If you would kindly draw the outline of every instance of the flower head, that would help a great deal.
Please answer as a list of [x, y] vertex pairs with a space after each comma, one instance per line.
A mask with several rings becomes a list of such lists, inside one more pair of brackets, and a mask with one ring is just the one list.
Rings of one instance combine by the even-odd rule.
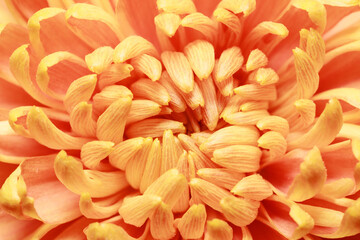
[[246, 0], [205, 1], [201, 0], [125, 0], [87, 1], [19, 1], [7, 0], [7, 8], [1, 5], [2, 21], [10, 23], [0, 25], [0, 190], [0, 239], [203, 239], [208, 240], [255, 239], [356, 239], [360, 237], [360, 132], [358, 70], [356, 66], [359, 46], [358, 35], [359, 1], [323, 0], [264, 1]]

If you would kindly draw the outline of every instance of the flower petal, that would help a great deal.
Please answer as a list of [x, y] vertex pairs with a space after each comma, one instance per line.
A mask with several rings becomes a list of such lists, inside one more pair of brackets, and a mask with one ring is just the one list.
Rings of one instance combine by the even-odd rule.
[[176, 224], [182, 237], [186, 239], [195, 239], [199, 238], [203, 235], [205, 226], [206, 216], [206, 210], [204, 205], [202, 204], [193, 204], [179, 220], [177, 218], [177, 224]]

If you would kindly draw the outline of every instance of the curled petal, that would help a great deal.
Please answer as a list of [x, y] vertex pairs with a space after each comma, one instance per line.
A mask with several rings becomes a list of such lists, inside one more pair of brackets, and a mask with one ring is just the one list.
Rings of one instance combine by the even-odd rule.
[[67, 155], [65, 151], [61, 151], [57, 156], [54, 163], [54, 167], [57, 178], [69, 189], [73, 192], [79, 194], [85, 192], [89, 192], [91, 197], [105, 197], [113, 194], [123, 189], [128, 186], [124, 173], [119, 171], [111, 172], [102, 172], [94, 170], [83, 170], [83, 167], [80, 161], [77, 160], [73, 157]]
[[214, 41], [215, 38], [216, 40], [217, 31], [217, 27], [215, 22], [211, 19], [203, 14], [199, 12], [189, 14], [182, 19], [181, 24], [184, 27], [191, 28], [201, 33], [205, 36], [208, 41]]
[[162, 66], [160, 61], [154, 57], [147, 54], [143, 54], [136, 57], [131, 60], [131, 65], [138, 71], [139, 71], [143, 73], [153, 81], [156, 81], [160, 79], [162, 71]]
[[268, 130], [275, 131], [280, 133], [285, 137], [288, 135], [289, 131], [289, 124], [287, 120], [283, 118], [276, 116], [268, 116], [263, 118], [256, 123], [256, 125], [261, 131]]
[[105, 159], [113, 150], [114, 143], [113, 142], [105, 141], [92, 141], [83, 145], [81, 149], [81, 160], [85, 166], [91, 169], [96, 169], [101, 170], [102, 167], [101, 160]]
[[70, 123], [72, 130], [76, 133], [81, 136], [91, 137], [95, 137], [96, 135], [96, 121], [92, 118], [93, 112], [93, 105], [89, 104], [85, 102], [80, 102], [80, 103], [76, 105], [70, 114]]
[[235, 13], [236, 14], [243, 13], [245, 17], [247, 16], [255, 10], [256, 6], [256, 1], [254, 0], [248, 0], [244, 1], [238, 0], [222, 0], [219, 5], [219, 7], [222, 7], [227, 9]]
[[221, 82], [231, 77], [240, 69], [242, 65], [244, 60], [243, 56], [239, 47], [231, 47], [233, 48], [229, 48], [222, 52], [220, 57], [217, 63], [214, 68], [213, 75], [216, 82]]
[[85, 61], [87, 66], [89, 70], [97, 74], [101, 74], [107, 67], [109, 67], [112, 62], [113, 55], [114, 49], [108, 46], [103, 46], [105, 47], [100, 47], [96, 49], [91, 53], [86, 55], [85, 57]]
[[288, 141], [288, 151], [298, 147], [307, 148], [311, 147], [315, 145], [319, 147], [325, 146], [332, 142], [335, 138], [339, 132], [343, 124], [342, 111], [340, 103], [337, 99], [331, 99], [315, 124], [309, 131], [297, 139], [292, 141]]
[[49, 119], [43, 111], [40, 108], [32, 107], [27, 116], [27, 121], [26, 121], [29, 132], [31, 137], [32, 137], [41, 144], [53, 149], [80, 149], [83, 144], [89, 141], [89, 139], [85, 138], [78, 137], [74, 137], [65, 133], [56, 127]]
[[285, 153], [287, 149], [287, 143], [284, 137], [279, 133], [275, 131], [271, 131], [264, 133], [258, 140], [258, 146], [262, 148], [270, 150], [269, 151], [269, 160], [273, 160], [281, 158]]
[[245, 67], [246, 71], [252, 71], [262, 67], [264, 67], [266, 66], [268, 62], [268, 58], [267, 57], [262, 51], [258, 49], [255, 49], [251, 51], [248, 57]]
[[130, 97], [124, 97], [126, 98], [121, 98], [111, 104], [99, 118], [98, 117], [97, 124], [96, 134], [99, 140], [112, 141], [115, 143], [120, 143], [123, 139], [124, 130], [126, 122], [126, 119], [131, 107], [132, 101]]

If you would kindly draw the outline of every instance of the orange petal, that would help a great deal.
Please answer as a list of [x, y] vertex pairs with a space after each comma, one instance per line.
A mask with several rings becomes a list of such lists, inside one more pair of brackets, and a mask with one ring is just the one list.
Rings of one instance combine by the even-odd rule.
[[216, 185], [201, 179], [197, 178], [192, 178], [189, 184], [192, 191], [199, 199], [207, 205], [216, 210], [222, 212], [222, 210], [220, 204], [221, 199], [232, 195], [229, 192], [217, 186]]
[[179, 15], [177, 14], [172, 13], [168, 13], [164, 12], [166, 13], [161, 13], [154, 18], [154, 20], [156, 27], [162, 31], [166, 36], [170, 37], [170, 38], [174, 36], [181, 23], [181, 19]]
[[234, 145], [223, 148], [217, 149], [213, 152], [213, 156], [212, 161], [222, 166], [234, 171], [243, 172], [256, 172], [259, 168], [260, 160], [262, 153], [260, 149], [256, 147], [249, 145]]
[[169, 75], [173, 81], [176, 86], [182, 91], [185, 93], [187, 93], [191, 92], [194, 88], [194, 78], [192, 70], [190, 65], [187, 59], [183, 53], [179, 52], [172, 52], [166, 51], [161, 54], [161, 58], [164, 65]]
[[153, 119], [146, 119], [139, 122], [133, 124], [126, 128], [125, 135], [131, 138], [142, 136], [143, 137], [160, 137], [162, 136], [164, 131], [169, 129], [173, 131], [173, 133], [185, 133], [186, 130], [182, 123], [176, 121], [165, 119], [155, 118], [151, 118]]
[[162, 110], [161, 105], [153, 101], [149, 100], [133, 100], [132, 103], [129, 114], [128, 115], [126, 121], [126, 125], [143, 120], [147, 118], [149, 118], [153, 116], [160, 115]]
[[251, 82], [255, 82], [261, 85], [261, 86], [275, 84], [279, 81], [279, 77], [277, 73], [271, 68], [258, 68], [258, 69], [249, 75], [249, 81]]
[[219, 7], [222, 7], [227, 9], [235, 13], [236, 14], [243, 13], [245, 17], [247, 16], [255, 10], [256, 6], [256, 1], [254, 0], [248, 0], [244, 1], [238, 0], [222, 0], [219, 5]]
[[269, 102], [265, 101], [248, 101], [246, 102], [240, 106], [239, 110], [243, 112], [247, 112], [257, 110], [267, 110], [269, 107]]
[[107, 67], [109, 67], [112, 62], [113, 55], [114, 49], [108, 46], [103, 46], [105, 47], [100, 47], [96, 49], [91, 53], [86, 55], [85, 57], [85, 61], [88, 68], [88, 69], [97, 74], [101, 74]]
[[[52, 97], [60, 100], [64, 99], [66, 92], [72, 82], [81, 77], [90, 73], [86, 66], [85, 61], [79, 57], [71, 53], [67, 52], [55, 52], [44, 57], [40, 62], [37, 69], [36, 78], [37, 83], [42, 91]], [[68, 73], [65, 75], [62, 73], [64, 72]]]
[[262, 51], [258, 49], [255, 49], [251, 51], [248, 57], [246, 64], [246, 71], [252, 71], [262, 67], [264, 67], [266, 66], [268, 62], [268, 58], [267, 57]]
[[233, 145], [243, 145], [243, 144], [256, 146], [258, 138], [259, 138], [259, 134], [257, 129], [251, 126], [228, 126], [230, 127], [225, 127], [213, 133], [200, 147], [201, 150], [207, 152], [212, 152], [217, 149], [222, 148]]
[[79, 161], [73, 157], [67, 155], [65, 151], [61, 151], [57, 156], [54, 163], [54, 167], [55, 173], [58, 179], [69, 189], [73, 192], [79, 194], [85, 192], [89, 192], [90, 196], [95, 197], [105, 197], [113, 194], [118, 192], [128, 186], [124, 173], [119, 171], [109, 172], [104, 172], [93, 170], [83, 170], [83, 167], [80, 161]]
[[125, 171], [126, 177], [127, 180], [132, 187], [136, 189], [139, 189], [146, 165], [152, 146], [153, 142], [152, 138], [149, 137], [145, 139], [141, 149], [137, 152], [133, 159], [127, 162]]
[[177, 223], [177, 227], [182, 237], [186, 239], [196, 239], [201, 238], [204, 232], [206, 217], [206, 210], [204, 205], [202, 204], [194, 204], [189, 208], [183, 216], [179, 219]]
[[138, 196], [125, 198], [119, 210], [120, 214], [126, 223], [139, 227], [141, 227], [150, 216], [154, 213], [156, 209], [162, 202], [161, 198], [157, 196], [153, 195], [142, 195]]
[[241, 52], [241, 49], [237, 47], [233, 47], [227, 49], [222, 52], [220, 57], [217, 63], [214, 68], [213, 75], [216, 82], [221, 82], [229, 78], [240, 69], [243, 63], [244, 59]]
[[184, 49], [184, 52], [194, 72], [200, 80], [202, 80], [207, 79], [210, 75], [214, 67], [215, 61], [215, 55], [214, 48], [212, 44], [206, 41], [202, 40], [198, 40], [188, 44]]
[[237, 226], [244, 226], [248, 225], [252, 222], [254, 221], [257, 216], [258, 212], [258, 209], [260, 205], [260, 202], [256, 201], [239, 198], [233, 196], [229, 196], [222, 199], [221, 198], [220, 204], [222, 211], [222, 212], [226, 218], [227, 219], [232, 223]]
[[234, 89], [235, 94], [239, 95], [246, 99], [255, 100], [260, 101], [258, 100], [271, 101], [276, 100], [277, 95], [276, 93], [276, 89], [274, 85], [264, 86], [259, 85], [255, 84], [245, 84]]
[[253, 174], [251, 175], [243, 178], [232, 188], [231, 192], [236, 195], [249, 199], [260, 201], [267, 198], [273, 194], [273, 192], [268, 182], [262, 178], [262, 176], [258, 174]]
[[267, 116], [257, 122], [256, 126], [261, 130], [268, 130], [275, 131], [281, 133], [285, 138], [289, 132], [289, 124], [286, 119], [276, 116]]
[[208, 129], [212, 131], [216, 128], [219, 118], [219, 113], [217, 107], [216, 90], [213, 81], [214, 80], [210, 77], [208, 78], [198, 82], [199, 86], [204, 98], [204, 107], [202, 108], [202, 112], [204, 124], [208, 127]]
[[125, 61], [143, 54], [146, 54], [157, 57], [158, 53], [153, 44], [148, 41], [145, 39], [139, 36], [129, 36], [116, 46], [114, 53], [114, 59], [113, 59], [115, 63], [121, 63], [125, 62]]
[[193, 110], [194, 110], [199, 107], [204, 107], [205, 101], [204, 103], [204, 98], [200, 88], [197, 82], [194, 82], [194, 87], [192, 91], [188, 93], [185, 93], [180, 90], [178, 91], [185, 101], [189, 107]]
[[92, 118], [93, 112], [93, 107], [92, 105], [85, 102], [80, 102], [80, 103], [76, 105], [70, 114], [70, 123], [72, 130], [76, 133], [81, 136], [91, 137], [95, 137], [96, 135], [96, 121]]
[[96, 134], [99, 140], [112, 141], [115, 143], [120, 143], [123, 139], [124, 130], [126, 122], [126, 118], [130, 110], [132, 101], [130, 97], [121, 98], [111, 104], [105, 111], [97, 120], [97, 125]]
[[[233, 95], [234, 85], [234, 81], [233, 77], [229, 77], [221, 82], [215, 81], [215, 83], [218, 89], [223, 96], [227, 97]], [[217, 60], [216, 63], [218, 62]]]
[[116, 145], [113, 150], [110, 154], [109, 157], [109, 161], [111, 165], [124, 171], [129, 160], [131, 160], [140, 149], [142, 149], [144, 143], [144, 139], [142, 138], [131, 138], [133, 139], [128, 139]]
[[135, 97], [143, 98], [151, 100], [160, 104], [161, 105], [168, 105], [169, 101], [170, 101], [170, 97], [168, 93], [164, 87], [159, 83], [151, 81], [150, 79], [142, 78], [133, 83], [130, 88]]
[[144, 196], [149, 195], [155, 195], [160, 197], [164, 203], [168, 205], [172, 208], [176, 203], [179, 200], [180, 196], [185, 190], [187, 186], [187, 181], [184, 175], [180, 173], [177, 169], [171, 169], [164, 173], [149, 186], [144, 193]]
[[99, 79], [99, 86], [101, 90], [107, 86], [110, 86], [116, 83], [126, 79], [130, 77], [131, 75], [132, 70], [134, 70], [133, 66], [129, 64], [123, 63], [114, 63], [116, 64], [112, 64], [100, 74]]
[[54, 171], [54, 155], [47, 156], [29, 159], [23, 162], [21, 166], [21, 174], [26, 185], [27, 196], [28, 196], [34, 199], [34, 208], [37, 214], [43, 222], [50, 223], [63, 223], [68, 222], [80, 216], [81, 214], [78, 206], [79, 196], [68, 190], [57, 178]]
[[102, 170], [103, 167], [107, 167], [103, 165], [105, 164], [101, 164], [101, 161], [105, 159], [113, 150], [114, 143], [113, 142], [105, 141], [90, 141], [92, 142], [88, 142], [82, 146], [81, 151], [81, 160], [86, 167], [92, 169]]
[[290, 150], [298, 147], [307, 148], [311, 147], [315, 145], [319, 147], [325, 146], [332, 142], [335, 138], [339, 132], [341, 128], [343, 123], [342, 116], [342, 110], [339, 101], [335, 99], [331, 99], [315, 124], [310, 130], [299, 138], [292, 141], [288, 141], [288, 150]]
[[243, 112], [238, 112], [224, 116], [223, 119], [228, 123], [234, 125], [255, 125], [257, 122], [265, 117], [269, 116], [269, 114], [267, 110], [253, 110], [255, 111]]
[[[66, 22], [65, 11], [59, 8], [44, 8], [34, 14], [30, 18], [28, 22], [29, 36], [31, 44], [33, 45], [36, 52], [41, 56], [58, 51], [67, 51], [78, 55], [82, 57], [91, 51], [90, 47], [73, 33], [68, 27]], [[54, 32], [53, 29], [58, 30]]]
[[219, 186], [226, 189], [231, 190], [245, 175], [241, 173], [233, 171], [228, 169], [222, 168], [202, 168], [197, 171], [197, 175], [201, 178], [209, 182]]
[[207, 40], [211, 42], [215, 40], [216, 39], [217, 31], [217, 27], [215, 21], [214, 21], [200, 12], [196, 12], [187, 15], [182, 19], [181, 24], [184, 27], [190, 28], [195, 30], [201, 33], [205, 36]]
[[273, 160], [280, 159], [285, 153], [287, 149], [287, 143], [284, 137], [279, 133], [275, 131], [269, 131], [265, 133], [258, 139], [258, 146], [264, 149], [270, 150], [269, 151], [269, 160]]
[[311, 28], [310, 31], [306, 29], [302, 29], [300, 32], [300, 46], [310, 57], [313, 61], [318, 72], [320, 70], [324, 63], [325, 59], [325, 44], [320, 33], [317, 31]]
[[[220, 23], [224, 24], [226, 26], [234, 33], [235, 33], [235, 40], [232, 41], [237, 42], [238, 42], [241, 34], [242, 29], [242, 25], [240, 20], [237, 15], [236, 15], [231, 11], [228, 10], [221, 7], [218, 7], [213, 13], [214, 18]], [[221, 4], [218, 5], [221, 6]], [[231, 41], [230, 44], [232, 43]]]
[[297, 86], [297, 95], [298, 99], [304, 98], [306, 99], [312, 97], [317, 90], [319, 85], [319, 75], [318, 75], [313, 61], [307, 53], [300, 49], [298, 48], [293, 50], [295, 67], [296, 72]]
[[95, 49], [102, 46], [108, 46], [115, 47], [118, 42], [126, 36], [122, 31], [115, 18], [100, 7], [88, 4], [79, 3], [73, 5], [67, 10], [66, 15], [66, 20], [69, 28], [80, 38], [88, 44]]
[[90, 75], [89, 75], [81, 77], [82, 78], [77, 79], [70, 84], [66, 92], [64, 99], [64, 103], [65, 107], [70, 114], [71, 112], [76, 105], [81, 102], [90, 100], [91, 97], [95, 89], [97, 81], [97, 76], [94, 74]]
[[41, 144], [53, 149], [80, 149], [83, 144], [89, 141], [89, 139], [77, 137], [74, 137], [65, 133], [59, 129], [55, 126], [41, 109], [36, 107], [32, 107], [27, 116], [27, 121], [26, 121], [29, 132], [32, 137]]
[[157, 239], [170, 239], [175, 236], [176, 232], [174, 225], [174, 218], [173, 214], [171, 210], [171, 207], [163, 202], [161, 202], [154, 212], [150, 217], [150, 230], [152, 237], [153, 237]]
[[231, 226], [229, 226], [227, 222], [219, 219], [214, 218], [213, 220], [207, 221], [207, 225], [206, 230], [207, 228], [205, 235], [205, 240], [215, 240], [219, 239], [228, 240], [232, 240], [233, 238], [233, 230]]
[[152, 145], [147, 157], [145, 166], [143, 174], [141, 178], [140, 188], [140, 192], [142, 193], [161, 175], [162, 159], [162, 148], [159, 140], [155, 139], [152, 143]]
[[170, 169], [175, 168], [179, 159], [181, 152], [178, 151], [175, 141], [175, 138], [172, 131], [171, 130], [167, 130], [163, 132], [162, 145], [162, 151], [161, 158], [162, 158], [161, 165], [161, 173], [164, 173]]
[[179, 0], [181, 1], [175, 0], [157, 0], [157, 6], [159, 10], [164, 10], [162, 11], [169, 12], [179, 14], [187, 14], [191, 13], [196, 12], [196, 8], [192, 0]]
[[323, 186], [326, 180], [327, 175], [325, 166], [323, 161], [321, 157], [321, 154], [317, 147], [314, 147], [307, 155], [303, 161], [300, 166], [300, 172], [295, 178], [289, 189], [288, 194], [289, 199], [296, 201], [303, 201], [309, 199], [313, 197], [318, 193], [319, 193]]
[[162, 71], [162, 66], [160, 61], [154, 57], [146, 54], [143, 54], [136, 57], [131, 60], [131, 64], [135, 69], [135, 70], [139, 71], [143, 73], [153, 81], [156, 81], [160, 79]]

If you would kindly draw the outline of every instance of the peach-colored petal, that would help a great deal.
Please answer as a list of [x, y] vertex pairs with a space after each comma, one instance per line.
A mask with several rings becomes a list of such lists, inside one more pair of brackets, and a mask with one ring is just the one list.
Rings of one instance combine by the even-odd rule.
[[100, 89], [103, 89], [108, 86], [110, 87], [114, 84], [118, 82], [122, 81], [130, 77], [131, 73], [134, 69], [132, 65], [124, 63], [115, 63], [117, 64], [112, 64], [100, 74], [99, 79], [99, 85]]
[[77, 194], [80, 194], [84, 192], [89, 192], [90, 196], [95, 197], [105, 197], [111, 195], [120, 191], [128, 186], [124, 173], [119, 171], [107, 172], [103, 172], [95, 170], [84, 170], [81, 162], [72, 156], [68, 156], [65, 151], [61, 151], [55, 158], [54, 167], [55, 173], [57, 177], [68, 189]]
[[132, 84], [130, 88], [135, 97], [148, 99], [158, 103], [161, 105], [168, 105], [169, 101], [170, 101], [170, 97], [167, 91], [160, 83], [151, 81], [150, 79], [145, 78], [137, 80], [135, 83]]
[[132, 101], [131, 97], [124, 97], [126, 98], [121, 98], [112, 103], [98, 119], [97, 124], [96, 134], [99, 140], [112, 141], [115, 143], [120, 143], [123, 139], [124, 130], [126, 122], [126, 118], [130, 110]]
[[35, 200], [33, 203], [37, 214], [42, 221], [50, 223], [61, 223], [70, 221], [80, 216], [80, 213], [78, 205], [79, 196], [69, 191], [56, 177], [53, 167], [55, 155], [51, 155], [46, 157], [39, 157], [26, 160], [21, 165], [21, 176], [23, 177], [26, 187], [27, 195]]
[[95, 137], [96, 135], [96, 121], [92, 118], [93, 112], [93, 105], [89, 104], [85, 102], [80, 102], [80, 103], [76, 105], [70, 114], [70, 124], [73, 131], [77, 134], [81, 136], [90, 137]]
[[215, 218], [207, 222], [206, 231], [204, 240], [213, 240], [220, 239], [229, 240], [233, 239], [233, 230], [232, 228], [227, 222], [220, 219], [217, 219]]
[[171, 210], [171, 207], [163, 202], [161, 202], [161, 203], [150, 217], [150, 230], [152, 237], [156, 238], [157, 239], [170, 239], [175, 236], [176, 232], [174, 225], [174, 218], [173, 214]]
[[195, 239], [199, 238], [203, 235], [205, 226], [206, 216], [206, 210], [204, 205], [202, 204], [195, 205], [197, 204], [195, 204], [190, 207], [182, 217], [178, 220], [175, 221], [177, 221], [176, 225], [179, 230], [182, 237], [186, 239]]
[[112, 142], [108, 141], [92, 141], [84, 144], [81, 149], [81, 160], [85, 166], [91, 169], [102, 170], [106, 170], [107, 166], [103, 163], [100, 162], [103, 160], [111, 154], [114, 149], [113, 146], [116, 145]]
[[242, 55], [241, 50], [239, 47], [231, 47], [233, 48], [229, 48], [222, 52], [220, 57], [217, 63], [214, 68], [213, 74], [215, 82], [221, 82], [229, 78], [240, 69], [243, 63], [244, 59]]
[[36, 1], [31, 3], [15, 0], [7, 0], [6, 2], [9, 9], [16, 17], [17, 18], [21, 18], [17, 20], [21, 23], [26, 22], [34, 13], [43, 8], [49, 7], [48, 6], [48, 2], [41, 1]]
[[236, 195], [249, 199], [260, 201], [272, 195], [273, 193], [267, 181], [263, 179], [261, 175], [257, 174], [254, 174], [243, 178], [232, 188], [231, 192], [235, 194]]
[[[206, 40], [210, 41], [214, 41], [216, 39], [217, 31], [217, 27], [215, 21], [214, 21], [207, 16], [199, 12], [195, 12], [187, 15], [182, 19], [181, 24], [184, 27], [188, 28], [193, 29], [203, 34], [206, 38]], [[207, 3], [208, 6], [212, 3]]]
[[226, 189], [231, 190], [245, 175], [241, 173], [231, 170], [224, 168], [202, 168], [197, 171], [197, 175], [201, 178], [209, 182], [217, 185]]
[[248, 71], [252, 71], [258, 69], [258, 68], [266, 66], [268, 62], [268, 58], [267, 57], [263, 52], [258, 49], [255, 49], [251, 51], [249, 55], [245, 66], [247, 72]]
[[152, 81], [156, 81], [160, 79], [162, 71], [162, 66], [160, 61], [156, 58], [147, 54], [143, 54], [136, 57], [131, 60], [131, 65], [136, 69], [134, 70], [139, 71], [141, 72], [151, 79]]
[[103, 46], [105, 47], [100, 47], [96, 49], [91, 53], [87, 54], [85, 57], [85, 61], [88, 68], [93, 72], [97, 74], [101, 74], [107, 67], [109, 67], [112, 62], [113, 55], [114, 49], [108, 46]]
[[125, 38], [126, 34], [122, 32], [120, 27], [117, 22], [114, 16], [111, 15], [101, 8], [93, 5], [80, 3], [72, 5], [66, 12], [66, 21], [70, 30], [74, 32], [77, 36], [93, 48], [97, 48], [103, 46], [108, 46], [115, 47], [121, 39]]

